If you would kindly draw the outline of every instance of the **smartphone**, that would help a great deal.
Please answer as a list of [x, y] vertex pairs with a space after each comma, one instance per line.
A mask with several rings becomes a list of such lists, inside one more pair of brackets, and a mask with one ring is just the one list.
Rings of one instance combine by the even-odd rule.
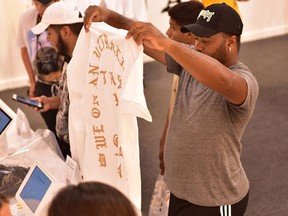
[[20, 102], [26, 104], [30, 106], [35, 107], [39, 109], [43, 109], [44, 107], [43, 108], [43, 103], [38, 101], [23, 97], [16, 94], [13, 94], [12, 99], [18, 102]]

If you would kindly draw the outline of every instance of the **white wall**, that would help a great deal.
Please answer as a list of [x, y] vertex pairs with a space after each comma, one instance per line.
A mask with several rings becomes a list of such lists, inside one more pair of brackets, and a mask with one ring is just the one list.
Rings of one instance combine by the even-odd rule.
[[241, 13], [244, 25], [244, 30], [242, 38], [243, 42], [266, 38], [288, 33], [288, 0], [251, 0], [247, 2], [238, 2], [240, 13]]
[[[15, 42], [19, 16], [22, 11], [27, 7], [27, 3], [30, 0], [0, 0], [0, 27], [1, 31], [0, 38], [0, 91], [6, 89], [24, 86], [28, 85], [28, 80], [20, 55], [20, 50], [16, 47]], [[288, 0], [251, 0], [247, 2], [239, 2], [238, 4], [244, 25], [244, 29], [242, 38], [242, 42], [251, 41], [288, 33]], [[169, 19], [167, 13], [161, 13], [161, 10], [167, 6], [168, 0], [147, 0], [149, 21], [152, 23], [165, 33], [168, 26]], [[148, 61], [152, 60], [147, 57], [144, 61]]]
[[27, 1], [21, 0], [0, 0], [0, 27], [1, 31], [0, 38], [0, 90], [2, 90], [22, 86], [28, 85], [28, 79], [21, 59], [20, 52], [20, 48], [16, 47], [16, 36], [18, 28], [18, 23], [19, 17], [23, 10], [28, 6]]
[[[243, 19], [244, 27], [242, 38], [242, 42], [251, 41], [288, 33], [288, 0], [250, 0], [246, 2], [238, 2], [238, 4], [242, 19]], [[161, 10], [166, 7], [168, 0], [148, 0], [149, 16], [150, 21], [156, 26], [164, 32], [165, 32], [168, 27], [168, 21], [169, 19], [167, 13], [160, 13]]]

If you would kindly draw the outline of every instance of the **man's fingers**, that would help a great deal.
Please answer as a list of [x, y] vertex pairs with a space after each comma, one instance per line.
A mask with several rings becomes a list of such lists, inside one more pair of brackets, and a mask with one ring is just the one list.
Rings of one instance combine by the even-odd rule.
[[137, 22], [135, 23], [134, 23], [132, 27], [129, 30], [126, 36], [126, 39], [128, 39], [132, 37], [133, 37], [134, 41], [138, 44], [136, 45], [141, 45], [143, 41], [143, 36], [145, 36], [145, 30], [143, 24], [144, 23]]
[[86, 32], [88, 32], [91, 25], [92, 21], [97, 21], [97, 17], [101, 15], [99, 13], [98, 9], [99, 10], [97, 6], [90, 6], [86, 9], [84, 19], [84, 27]]
[[91, 25], [92, 20], [91, 13], [89, 12], [91, 9], [90, 7], [92, 6], [90, 6], [86, 9], [84, 19], [84, 27], [86, 32], [88, 32]]

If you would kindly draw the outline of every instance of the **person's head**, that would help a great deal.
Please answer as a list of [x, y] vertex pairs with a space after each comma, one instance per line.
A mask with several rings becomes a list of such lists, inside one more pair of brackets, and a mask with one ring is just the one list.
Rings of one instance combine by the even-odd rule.
[[81, 215], [106, 216], [137, 216], [135, 209], [133, 205], [128, 199], [125, 195], [115, 188], [106, 184], [98, 182], [84, 182], [77, 185], [70, 185], [60, 190], [52, 200], [49, 206], [48, 211], [48, 216], [77, 216]]
[[207, 7], [201, 11], [197, 19], [196, 23], [184, 26], [181, 29], [182, 32], [192, 32], [196, 37], [196, 49], [201, 52], [210, 56], [216, 59], [226, 66], [228, 66], [238, 58], [238, 54], [240, 46], [240, 37], [242, 33], [243, 28], [243, 24], [241, 18], [237, 12], [233, 8], [223, 3], [221, 4], [213, 4]]
[[80, 12], [75, 5], [70, 2], [66, 1], [61, 1], [53, 4], [48, 7], [47, 8], [44, 13], [41, 22], [32, 28], [32, 32], [35, 34], [39, 34], [46, 30], [47, 30], [48, 34], [47, 39], [51, 44], [58, 52], [61, 55], [68, 55], [71, 57], [79, 34], [82, 28], [83, 24], [83, 18]]
[[204, 7], [202, 3], [195, 0], [191, 0], [191, 1], [179, 3], [168, 10], [168, 14], [170, 18], [169, 23], [169, 27], [166, 33], [168, 37], [176, 41], [188, 44], [194, 44], [194, 36], [191, 32], [183, 33], [180, 31], [181, 27], [190, 24], [195, 23], [200, 12]]
[[42, 17], [44, 12], [48, 6], [55, 2], [59, 1], [60, 0], [33, 0], [33, 3], [39, 15]]
[[63, 62], [63, 57], [59, 55], [57, 51], [54, 48], [50, 47], [42, 47], [37, 53], [36, 58], [34, 61], [35, 67], [37, 71], [39, 77], [43, 80], [53, 82], [57, 82], [60, 78], [61, 73], [61, 69]]
[[0, 193], [0, 216], [11, 216], [10, 206], [9, 205], [9, 201], [4, 195]]

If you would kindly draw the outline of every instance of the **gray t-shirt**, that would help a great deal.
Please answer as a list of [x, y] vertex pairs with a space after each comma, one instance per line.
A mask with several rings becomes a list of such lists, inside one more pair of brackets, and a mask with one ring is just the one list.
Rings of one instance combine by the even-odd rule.
[[223, 96], [201, 84], [171, 58], [167, 55], [166, 57], [168, 72], [174, 73], [180, 76], [179, 86], [174, 109], [166, 139], [164, 156], [165, 168], [165, 179], [170, 190], [173, 194], [179, 198], [184, 199], [194, 204], [204, 206], [217, 206], [233, 204], [244, 198], [249, 189], [249, 182], [241, 163], [240, 158], [242, 146], [240, 141], [243, 133], [253, 112], [258, 95], [259, 88], [257, 81], [248, 68], [244, 64], [240, 62], [230, 68], [231, 71], [242, 75], [246, 80], [248, 87], [248, 94], [244, 103], [240, 106], [236, 106], [227, 101]]

